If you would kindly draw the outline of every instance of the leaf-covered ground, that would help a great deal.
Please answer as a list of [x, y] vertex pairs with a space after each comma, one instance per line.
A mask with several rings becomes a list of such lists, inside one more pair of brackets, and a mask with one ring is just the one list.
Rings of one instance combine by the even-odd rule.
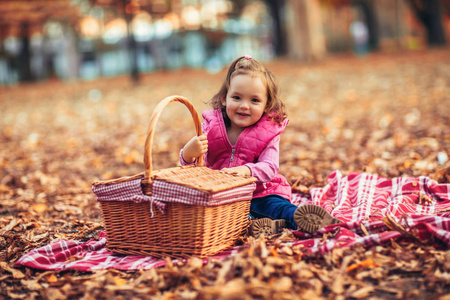
[[[412, 242], [383, 244], [370, 248], [338, 249], [324, 255], [303, 255], [302, 250], [284, 245], [285, 236], [279, 239], [250, 241], [250, 247], [226, 261], [211, 261], [205, 265], [195, 258], [183, 265], [169, 263], [166, 267], [149, 271], [127, 272], [111, 270], [88, 273], [73, 271], [56, 272], [12, 267], [15, 261], [24, 253], [58, 239], [85, 241], [94, 237], [103, 229], [101, 212], [91, 189], [91, 182], [143, 172], [142, 156], [147, 124], [152, 110], [159, 101], [169, 95], [182, 95], [190, 99], [199, 111], [209, 108], [203, 102], [213, 95], [220, 86], [224, 73], [212, 75], [200, 70], [162, 71], [144, 75], [139, 85], [133, 85], [127, 77], [99, 79], [95, 81], [62, 83], [54, 81], [0, 88], [0, 298], [54, 299], [75, 298], [96, 299], [119, 298], [191, 299], [258, 299], [333, 298], [413, 299], [434, 298], [449, 299], [450, 269], [450, 251]], [[364, 57], [342, 56], [307, 64], [281, 60], [266, 64], [278, 78], [291, 123], [282, 136], [280, 170], [298, 190], [305, 192], [311, 186], [324, 186], [330, 171], [375, 173], [388, 178], [400, 176], [428, 176], [440, 182], [450, 183], [450, 50], [443, 49], [404, 53], [379, 53]], [[154, 169], [176, 166], [180, 147], [195, 133], [188, 113], [181, 105], [173, 104], [164, 111], [159, 123], [153, 147]]]

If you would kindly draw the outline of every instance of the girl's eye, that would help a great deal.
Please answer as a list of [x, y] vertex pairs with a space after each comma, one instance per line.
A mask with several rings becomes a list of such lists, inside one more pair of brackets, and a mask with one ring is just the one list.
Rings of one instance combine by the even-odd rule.
[[233, 96], [232, 98], [236, 100], [239, 100], [241, 98], [238, 96]]
[[251, 101], [254, 103], [258, 103], [261, 101], [259, 99], [255, 98], [254, 97]]

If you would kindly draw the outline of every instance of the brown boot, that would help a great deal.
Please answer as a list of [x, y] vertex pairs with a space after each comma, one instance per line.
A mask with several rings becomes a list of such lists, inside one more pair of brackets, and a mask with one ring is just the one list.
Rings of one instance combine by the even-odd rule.
[[249, 235], [254, 237], [256, 240], [259, 236], [264, 235], [268, 237], [281, 233], [285, 227], [285, 220], [281, 219], [275, 220], [273, 220], [269, 218], [260, 218], [262, 219], [257, 219], [251, 220], [251, 223], [249, 229]]
[[334, 218], [323, 208], [317, 205], [307, 204], [301, 206], [297, 208], [294, 214], [294, 219], [300, 231], [311, 233], [315, 232], [321, 228], [331, 224], [343, 223], [338, 219]]

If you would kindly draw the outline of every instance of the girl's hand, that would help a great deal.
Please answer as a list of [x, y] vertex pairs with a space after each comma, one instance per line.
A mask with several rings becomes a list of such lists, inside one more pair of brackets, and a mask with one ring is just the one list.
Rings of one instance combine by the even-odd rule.
[[200, 136], [195, 136], [184, 146], [182, 154], [183, 158], [186, 163], [193, 163], [195, 159], [195, 158], [199, 157], [208, 151], [208, 143], [207, 136], [204, 134]]
[[251, 172], [249, 168], [246, 166], [237, 166], [239, 167], [228, 168], [224, 168], [220, 170], [220, 172], [232, 175], [245, 176], [251, 176]]

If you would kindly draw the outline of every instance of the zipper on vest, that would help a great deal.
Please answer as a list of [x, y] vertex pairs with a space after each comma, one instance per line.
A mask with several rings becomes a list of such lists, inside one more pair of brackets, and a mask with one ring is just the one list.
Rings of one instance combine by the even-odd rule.
[[234, 158], [235, 148], [233, 148], [232, 150], [231, 159], [230, 157], [230, 162], [233, 162]]

